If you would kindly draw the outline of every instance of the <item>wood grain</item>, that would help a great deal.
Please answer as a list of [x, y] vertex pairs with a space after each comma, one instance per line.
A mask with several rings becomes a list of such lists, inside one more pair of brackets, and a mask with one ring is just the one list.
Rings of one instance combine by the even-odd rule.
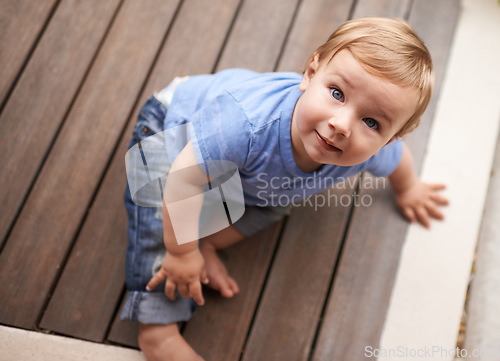
[[217, 68], [219, 71], [227, 68], [245, 68], [261, 72], [270, 71], [274, 70], [290, 26], [293, 20], [293, 16], [299, 0], [283, 0], [279, 1], [257, 0], [244, 1], [219, 62]]
[[339, 25], [347, 19], [354, 1], [309, 0], [302, 1], [296, 18], [291, 29], [278, 64], [278, 71], [292, 71], [302, 73], [309, 57], [315, 49], [321, 45]]
[[165, 30], [176, 7], [178, 1], [153, 0], [143, 4], [132, 0], [124, 3], [102, 47], [53, 147], [0, 256], [0, 283], [4, 285], [1, 292], [7, 296], [1, 298], [0, 322], [26, 328], [33, 327], [62, 265], [101, 177], [127, 118], [138, 95], [164, 35]]
[[0, 134], [0, 184], [10, 186], [0, 188], [0, 200], [2, 207], [0, 214], [0, 246], [5, 240], [6, 235], [22, 205], [39, 170], [43, 166], [44, 158], [49, 150], [81, 84], [110, 22], [119, 4], [119, 0], [102, 1], [98, 0], [81, 1], [75, 0], [66, 0], [60, 4], [26, 67], [0, 116], [0, 123], [5, 131]]
[[0, 68], [0, 109], [2, 108], [8, 91], [12, 86], [23, 64], [29, 60], [29, 54], [31, 50], [36, 44], [37, 39], [58, 0], [42, 0], [38, 1], [36, 6], [33, 6], [33, 2], [29, 0], [18, 0], [16, 1], [4, 1], [0, 2], [0, 64], [3, 64]]

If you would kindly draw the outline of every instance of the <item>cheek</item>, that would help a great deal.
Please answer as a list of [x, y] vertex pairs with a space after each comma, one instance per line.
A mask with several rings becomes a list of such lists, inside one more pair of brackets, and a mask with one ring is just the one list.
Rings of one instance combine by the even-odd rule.
[[316, 124], [320, 121], [321, 117], [321, 113], [317, 104], [316, 105], [310, 101], [310, 97], [304, 96], [300, 100], [300, 101], [297, 105], [296, 112], [296, 116], [298, 121], [298, 125], [299, 129], [306, 130], [314, 128]]
[[307, 117], [305, 116], [307, 112], [304, 108], [304, 103], [301, 97], [298, 101], [295, 108], [293, 116], [296, 128], [302, 132], [307, 126]]
[[351, 144], [353, 152], [359, 157], [366, 158], [366, 160], [376, 153], [384, 146], [386, 142], [381, 138], [369, 133], [368, 129], [363, 129], [360, 127], [362, 129], [357, 129], [356, 135], [351, 138]]

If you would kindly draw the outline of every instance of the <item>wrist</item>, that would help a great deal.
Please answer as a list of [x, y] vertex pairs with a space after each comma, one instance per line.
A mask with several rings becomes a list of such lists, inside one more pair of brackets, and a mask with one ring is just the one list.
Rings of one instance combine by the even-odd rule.
[[413, 159], [409, 150], [405, 143], [403, 149], [403, 154], [400, 162], [398, 166], [392, 174], [388, 177], [390, 182], [391, 186], [396, 194], [401, 194], [406, 192], [414, 187], [418, 184], [419, 180], [415, 171], [413, 163]]
[[418, 184], [419, 180], [416, 176], [412, 177], [408, 177], [405, 179], [399, 179], [396, 181], [390, 179], [391, 187], [392, 187], [395, 194], [401, 194], [405, 193], [413, 188]]
[[200, 252], [196, 241], [196, 246], [194, 247], [167, 247], [167, 254], [180, 258], [187, 257], [194, 255], [195, 255]]

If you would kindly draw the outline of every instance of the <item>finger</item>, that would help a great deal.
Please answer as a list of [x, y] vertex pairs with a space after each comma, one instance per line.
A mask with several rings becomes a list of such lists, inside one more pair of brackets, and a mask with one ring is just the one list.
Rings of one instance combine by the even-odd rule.
[[166, 277], [165, 273], [160, 270], [153, 276], [146, 286], [146, 290], [149, 291], [151, 291], [163, 281]]
[[416, 215], [419, 222], [420, 223], [425, 227], [428, 228], [430, 227], [429, 216], [425, 208], [417, 208], [416, 211]]
[[402, 209], [403, 215], [412, 223], [416, 221], [416, 216], [412, 208], [407, 207]]
[[448, 205], [449, 203], [448, 199], [438, 194], [434, 193], [433, 192], [430, 196], [431, 200], [432, 200], [438, 204], [441, 205]]
[[429, 187], [433, 190], [442, 190], [446, 189], [446, 185], [444, 184], [429, 184]]
[[202, 294], [202, 290], [201, 283], [197, 281], [196, 282], [192, 282], [189, 286], [189, 291], [190, 295], [194, 300], [197, 304], [201, 306], [204, 305], [204, 299]]
[[176, 297], [175, 294], [176, 284], [172, 281], [169, 279], [166, 280], [165, 289], [165, 294], [170, 300], [175, 301]]
[[177, 289], [180, 295], [184, 298], [189, 298], [189, 291], [188, 284], [184, 283], [180, 283], [178, 284], [177, 285]]
[[440, 210], [434, 203], [429, 203], [426, 208], [429, 215], [432, 217], [436, 219], [442, 220], [444, 219], [444, 215], [443, 214]]
[[207, 274], [206, 269], [204, 268], [201, 273], [200, 276], [200, 282], [206, 285], [210, 282], [209, 281]]

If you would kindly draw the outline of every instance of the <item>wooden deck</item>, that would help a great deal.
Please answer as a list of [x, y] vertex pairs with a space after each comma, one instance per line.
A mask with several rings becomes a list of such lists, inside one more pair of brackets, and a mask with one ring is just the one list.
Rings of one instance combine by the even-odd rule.
[[[125, 185], [124, 155], [134, 121], [146, 98], [178, 75], [208, 73], [231, 67], [243, 67], [261, 71], [301, 71], [307, 57], [340, 23], [350, 18], [372, 15], [407, 18], [432, 51], [437, 77], [436, 93], [419, 129], [407, 138], [419, 167], [422, 159], [459, 10], [459, 0], [145, 0], [38, 0], [0, 0], [0, 124], [3, 130], [0, 143], [0, 324], [69, 336], [86, 340], [136, 347], [136, 325], [117, 319], [124, 296], [124, 263], [126, 244], [126, 217], [122, 199]], [[348, 189], [335, 189], [336, 197], [370, 196], [374, 203], [370, 206], [312, 207], [298, 207], [287, 220], [222, 253], [229, 269], [243, 290], [235, 299], [226, 300], [206, 289], [207, 304], [183, 328], [183, 334], [201, 355], [209, 360], [363, 360], [365, 346], [378, 344], [407, 225], [395, 208], [389, 187], [367, 187], [368, 175]]]

